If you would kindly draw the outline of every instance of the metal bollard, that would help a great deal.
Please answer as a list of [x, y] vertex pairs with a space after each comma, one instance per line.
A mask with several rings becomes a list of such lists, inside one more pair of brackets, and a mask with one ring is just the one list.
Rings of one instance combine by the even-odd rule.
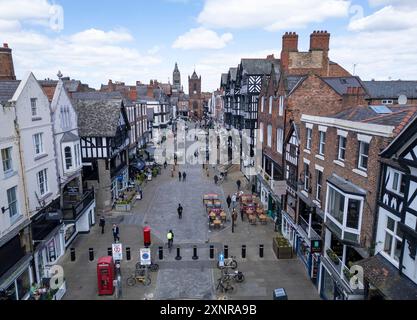
[[71, 248], [70, 251], [71, 261], [75, 261], [76, 260], [75, 249], [76, 248]]
[[210, 245], [210, 252], [209, 250], [210, 254], [210, 259], [214, 259], [214, 245]]
[[159, 246], [158, 249], [159, 260], [163, 260], [163, 247], [161, 246]]
[[246, 245], [242, 245], [242, 258], [246, 258]]
[[228, 245], [224, 245], [224, 258], [227, 259], [228, 257], [228, 252], [229, 254], [228, 249]]
[[131, 259], [131, 251], [130, 247], [126, 247], [126, 257], [127, 261], [130, 261]]
[[259, 254], [260, 258], [263, 258], [264, 256], [264, 245], [259, 245]]
[[193, 255], [192, 259], [194, 260], [198, 260], [199, 258], [197, 254], [197, 246], [194, 246], [193, 249]]
[[180, 254], [180, 247], [177, 247], [177, 256], [174, 258], [177, 260], [181, 260], [182, 258]]
[[89, 261], [93, 261], [94, 259], [94, 249], [93, 248], [89, 248]]
[[112, 248], [108, 248], [107, 250], [108, 256], [112, 256]]

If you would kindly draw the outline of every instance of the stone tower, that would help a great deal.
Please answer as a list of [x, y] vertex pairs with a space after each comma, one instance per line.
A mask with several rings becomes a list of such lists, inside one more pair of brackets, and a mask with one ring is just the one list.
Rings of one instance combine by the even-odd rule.
[[3, 43], [3, 47], [0, 47], [0, 80], [16, 80], [13, 61], [12, 54], [12, 50], [9, 48], [7, 43]]
[[181, 89], [181, 75], [179, 70], [178, 67], [177, 63], [175, 63], [175, 67], [173, 73], [173, 89], [178, 91], [178, 93]]
[[190, 78], [190, 76], [188, 77], [189, 93], [189, 112], [190, 116], [194, 118], [194, 119], [201, 120], [203, 116], [203, 99], [201, 91], [201, 75], [200, 77], [196, 74], [195, 70]]

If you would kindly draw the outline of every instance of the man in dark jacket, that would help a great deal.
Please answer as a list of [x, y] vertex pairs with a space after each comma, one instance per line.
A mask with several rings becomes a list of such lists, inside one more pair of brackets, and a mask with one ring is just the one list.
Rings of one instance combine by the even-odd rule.
[[183, 175], [183, 181], [185, 182], [187, 174], [186, 176], [186, 172], [183, 172], [182, 177]]
[[240, 191], [241, 183], [240, 179], [239, 181], [238, 179], [237, 182], [236, 181], [238, 191]]
[[226, 200], [228, 207], [229, 210], [230, 208], [230, 207], [232, 200], [229, 194]]
[[182, 178], [182, 173], [179, 171], [178, 175], [179, 179], [180, 182]]
[[180, 203], [177, 209], [178, 215], [180, 220], [181, 219], [182, 219], [183, 206], [182, 208], [181, 204]]
[[101, 233], [104, 234], [105, 221], [104, 216], [101, 216], [100, 218], [99, 225], [101, 228]]
[[113, 233], [114, 241], [116, 244], [119, 240], [120, 241], [119, 233], [119, 229], [118, 225], [114, 224], [112, 229]]

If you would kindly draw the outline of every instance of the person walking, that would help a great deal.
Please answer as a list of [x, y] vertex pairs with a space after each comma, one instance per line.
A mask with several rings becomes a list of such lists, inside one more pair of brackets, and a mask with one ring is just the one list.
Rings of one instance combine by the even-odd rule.
[[237, 198], [236, 194], [233, 194], [231, 199], [232, 203], [233, 210], [235, 208], [237, 203], [235, 202], [237, 202]]
[[232, 203], [232, 198], [230, 196], [229, 194], [226, 200], [228, 207], [228, 209], [230, 209], [231, 201]]
[[217, 186], [218, 181], [218, 177], [216, 174], [214, 177], [214, 182]]
[[179, 171], [178, 175], [179, 177], [179, 181], [181, 181], [182, 177], [182, 173]]
[[240, 191], [241, 183], [241, 181], [239, 180], [237, 180], [236, 185], [237, 185], [238, 191]]
[[233, 208], [232, 218], [233, 220], [234, 226], [236, 226], [237, 216], [238, 218], [237, 212], [235, 208]]
[[182, 208], [181, 204], [180, 203], [177, 209], [179, 219], [182, 219], [183, 206]]
[[114, 240], [114, 241], [116, 244], [119, 240], [120, 242], [119, 231], [119, 226], [115, 224], [113, 224], [113, 228], [112, 228]]
[[168, 234], [167, 232], [168, 247], [170, 251], [173, 245], [174, 234], [173, 234], [172, 230], [169, 230]]
[[183, 178], [183, 182], [187, 181], [186, 180], [186, 176], [187, 176], [186, 172], [183, 172], [182, 176]]
[[167, 167], [167, 161], [165, 159], [164, 165], [164, 169], [168, 168]]
[[104, 216], [101, 216], [100, 218], [99, 225], [101, 228], [101, 233], [104, 234], [105, 220]]
[[242, 209], [240, 210], [241, 216], [242, 223], [244, 220], [244, 210]]

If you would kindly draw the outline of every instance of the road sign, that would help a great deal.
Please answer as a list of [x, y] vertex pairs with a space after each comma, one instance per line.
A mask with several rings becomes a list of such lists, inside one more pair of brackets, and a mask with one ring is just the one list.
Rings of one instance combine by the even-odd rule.
[[224, 267], [224, 255], [225, 254], [221, 253], [219, 255], [219, 265], [220, 267]]
[[117, 244], [112, 244], [112, 252], [113, 260], [116, 261], [121, 261], [123, 259], [123, 255], [122, 244], [120, 243], [115, 243]]
[[151, 265], [151, 252], [149, 248], [143, 248], [141, 249], [140, 250], [140, 261], [141, 265]]

